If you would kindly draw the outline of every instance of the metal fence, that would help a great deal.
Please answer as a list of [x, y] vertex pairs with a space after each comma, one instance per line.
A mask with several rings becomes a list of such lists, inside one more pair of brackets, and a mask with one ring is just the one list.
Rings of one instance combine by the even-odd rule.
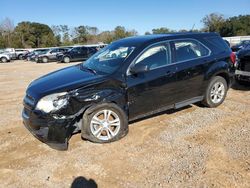
[[250, 40], [250, 36], [236, 36], [232, 37], [223, 37], [223, 39], [227, 40], [229, 42], [231, 46], [234, 45], [235, 45], [239, 43], [244, 40]]

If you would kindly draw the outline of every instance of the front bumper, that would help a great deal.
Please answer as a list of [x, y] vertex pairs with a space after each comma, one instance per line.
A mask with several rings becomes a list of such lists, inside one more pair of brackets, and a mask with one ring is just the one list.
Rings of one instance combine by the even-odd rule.
[[68, 146], [68, 141], [72, 134], [74, 130], [74, 126], [72, 124], [72, 119], [56, 119], [46, 114], [42, 114], [42, 112], [29, 110], [28, 109], [24, 107], [22, 114], [23, 122], [25, 126], [37, 139], [50, 146], [51, 148], [59, 150], [67, 150]]

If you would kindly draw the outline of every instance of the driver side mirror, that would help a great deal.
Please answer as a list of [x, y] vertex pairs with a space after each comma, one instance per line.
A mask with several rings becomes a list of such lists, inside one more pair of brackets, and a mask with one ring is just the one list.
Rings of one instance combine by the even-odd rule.
[[133, 74], [142, 73], [140, 72], [145, 72], [149, 71], [149, 69], [147, 65], [144, 65], [140, 63], [138, 64], [137, 64], [133, 66], [130, 68], [130, 72]]

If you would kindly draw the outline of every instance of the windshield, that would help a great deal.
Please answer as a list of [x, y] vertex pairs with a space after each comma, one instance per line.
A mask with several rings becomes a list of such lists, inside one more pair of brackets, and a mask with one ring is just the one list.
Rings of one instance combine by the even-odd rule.
[[102, 74], [110, 74], [112, 73], [119, 68], [127, 57], [132, 53], [135, 48], [136, 47], [127, 46], [123, 46], [119, 44], [111, 44], [104, 48], [99, 51], [88, 60], [82, 64], [82, 67], [85, 68], [93, 70]]

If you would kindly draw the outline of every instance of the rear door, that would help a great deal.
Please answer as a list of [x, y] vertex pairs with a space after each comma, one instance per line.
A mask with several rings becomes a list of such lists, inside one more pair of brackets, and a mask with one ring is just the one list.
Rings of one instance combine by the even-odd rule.
[[59, 51], [59, 49], [54, 49], [50, 52], [49, 57], [49, 59], [51, 60], [55, 60], [58, 58], [56, 56]]
[[176, 96], [179, 102], [203, 95], [202, 87], [204, 82], [204, 76], [210, 61], [209, 58], [211, 51], [203, 44], [197, 40], [193, 39], [182, 39], [180, 40], [175, 40], [171, 42], [171, 46], [174, 53], [174, 62], [176, 65], [177, 70], [176, 77], [176, 83], [179, 87], [178, 88], [178, 93]]

